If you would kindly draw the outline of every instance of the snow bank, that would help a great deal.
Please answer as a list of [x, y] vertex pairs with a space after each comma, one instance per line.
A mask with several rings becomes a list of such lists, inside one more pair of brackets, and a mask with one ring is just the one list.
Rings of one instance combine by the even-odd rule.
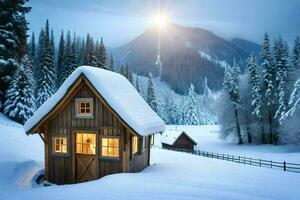
[[66, 80], [54, 95], [45, 102], [25, 124], [25, 131], [28, 132], [63, 98], [74, 81], [83, 73], [86, 77], [107, 102], [119, 115], [123, 120], [139, 134], [143, 136], [155, 133], [165, 131], [165, 124], [159, 117], [150, 107], [138, 93], [128, 80], [120, 74], [99, 68], [86, 66], [81, 66], [76, 69]]
[[0, 200], [3, 194], [9, 192], [7, 191], [15, 190], [18, 188], [31, 188], [32, 181], [32, 177], [43, 167], [44, 159], [44, 147], [43, 143], [41, 139], [38, 135], [27, 136], [22, 125], [8, 119], [4, 114], [0, 113], [0, 189]]

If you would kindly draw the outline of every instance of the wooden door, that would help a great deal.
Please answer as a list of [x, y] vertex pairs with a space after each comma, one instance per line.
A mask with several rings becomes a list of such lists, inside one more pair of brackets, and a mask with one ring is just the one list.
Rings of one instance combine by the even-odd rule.
[[75, 157], [76, 173], [75, 178], [76, 176], [76, 182], [83, 182], [91, 180], [97, 179], [96, 164], [96, 134], [92, 133], [84, 133], [80, 132], [82, 133], [77, 133], [75, 134], [76, 140], [76, 153]]

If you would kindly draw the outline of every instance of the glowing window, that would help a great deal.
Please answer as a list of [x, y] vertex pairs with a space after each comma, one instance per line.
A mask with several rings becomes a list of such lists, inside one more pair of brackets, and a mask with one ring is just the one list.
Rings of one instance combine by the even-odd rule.
[[119, 156], [119, 138], [103, 137], [101, 139], [101, 156], [106, 157], [111, 157], [118, 158]]
[[133, 136], [132, 139], [132, 155], [136, 154], [138, 151], [138, 137], [137, 136]]
[[53, 152], [56, 153], [67, 153], [67, 138], [65, 137], [53, 137]]
[[96, 136], [95, 134], [83, 133], [76, 133], [76, 153], [82, 154], [86, 154], [95, 155], [96, 143]]
[[76, 100], [76, 116], [81, 117], [89, 117], [93, 116], [93, 98], [79, 98], [77, 99]]

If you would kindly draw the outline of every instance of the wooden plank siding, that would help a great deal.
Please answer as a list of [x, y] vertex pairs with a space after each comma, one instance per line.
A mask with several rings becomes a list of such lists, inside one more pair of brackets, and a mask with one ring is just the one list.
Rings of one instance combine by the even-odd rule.
[[[95, 167], [95, 172], [98, 179], [106, 175], [123, 172], [123, 171], [136, 172], [141, 170], [149, 165], [150, 149], [150, 143], [145, 151], [141, 152], [141, 154], [133, 156], [130, 160], [130, 138], [136, 134], [123, 125], [115, 113], [108, 109], [101, 99], [92, 91], [83, 80], [78, 86], [78, 89], [74, 90], [73, 93], [62, 107], [50, 118], [42, 125], [46, 128], [44, 132], [46, 141], [45, 148], [45, 165], [46, 177], [48, 181], [58, 184], [67, 184], [76, 182], [75, 176], [76, 172], [75, 151], [75, 135], [76, 131], [86, 132], [92, 132], [96, 133], [96, 157], [97, 161]], [[120, 150], [118, 159], [104, 158], [100, 157], [100, 138], [103, 136], [109, 136], [118, 137], [120, 142]], [[93, 98], [94, 118], [80, 118], [76, 117], [75, 108], [75, 98]], [[52, 138], [55, 136], [67, 137], [68, 144], [67, 142], [68, 154], [59, 154], [53, 153], [53, 143]], [[113, 130], [112, 131], [104, 132], [103, 130], [108, 128]]]

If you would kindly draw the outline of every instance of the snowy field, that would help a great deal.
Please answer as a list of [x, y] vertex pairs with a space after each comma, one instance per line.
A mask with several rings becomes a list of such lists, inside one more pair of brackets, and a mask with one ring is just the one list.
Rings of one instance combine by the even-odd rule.
[[[111, 175], [95, 181], [79, 184], [60, 186], [41, 187], [31, 188], [31, 182], [32, 176], [42, 168], [43, 162], [43, 144], [41, 140], [38, 136], [26, 136], [22, 126], [7, 119], [0, 114], [0, 200], [25, 199], [59, 199], [63, 200], [70, 199], [90, 199], [88, 200], [108, 199], [113, 200], [118, 199], [139, 200], [170, 199], [187, 200], [210, 199], [226, 199], [230, 200], [257, 199], [268, 200], [272, 199], [285, 200], [298, 200], [300, 196], [299, 183], [300, 185], [300, 174], [262, 168], [213, 159], [182, 153], [153, 148], [151, 154], [151, 166], [140, 173], [127, 173]], [[210, 135], [215, 132], [216, 127], [211, 127], [211, 130], [201, 136], [199, 134], [199, 139], [207, 137], [208, 147], [216, 149], [218, 140]], [[228, 151], [234, 151], [234, 145], [224, 144], [223, 146]], [[255, 153], [252, 147], [246, 147], [248, 153]], [[273, 154], [281, 154], [288, 155], [288, 153], [277, 150]], [[208, 128], [198, 127], [184, 127], [187, 128], [209, 130]], [[265, 147], [263, 153], [270, 152], [271, 148]], [[199, 145], [200, 149], [206, 142], [202, 141]], [[222, 145], [219, 150], [223, 150]], [[241, 154], [244, 154], [241, 148]]]
[[[218, 133], [221, 128], [217, 125], [195, 126], [180, 125], [176, 126], [172, 125], [167, 127], [167, 129], [176, 130], [184, 130], [198, 143], [195, 149], [217, 153], [220, 153], [233, 155], [250, 157], [276, 161], [284, 161], [296, 163], [300, 163], [300, 145], [283, 145], [279, 146], [269, 145], [250, 145], [246, 144], [242, 145], [237, 145], [229, 141], [224, 141], [218, 138]], [[161, 141], [160, 138], [160, 134], [156, 135], [155, 144], [160, 145]]]

